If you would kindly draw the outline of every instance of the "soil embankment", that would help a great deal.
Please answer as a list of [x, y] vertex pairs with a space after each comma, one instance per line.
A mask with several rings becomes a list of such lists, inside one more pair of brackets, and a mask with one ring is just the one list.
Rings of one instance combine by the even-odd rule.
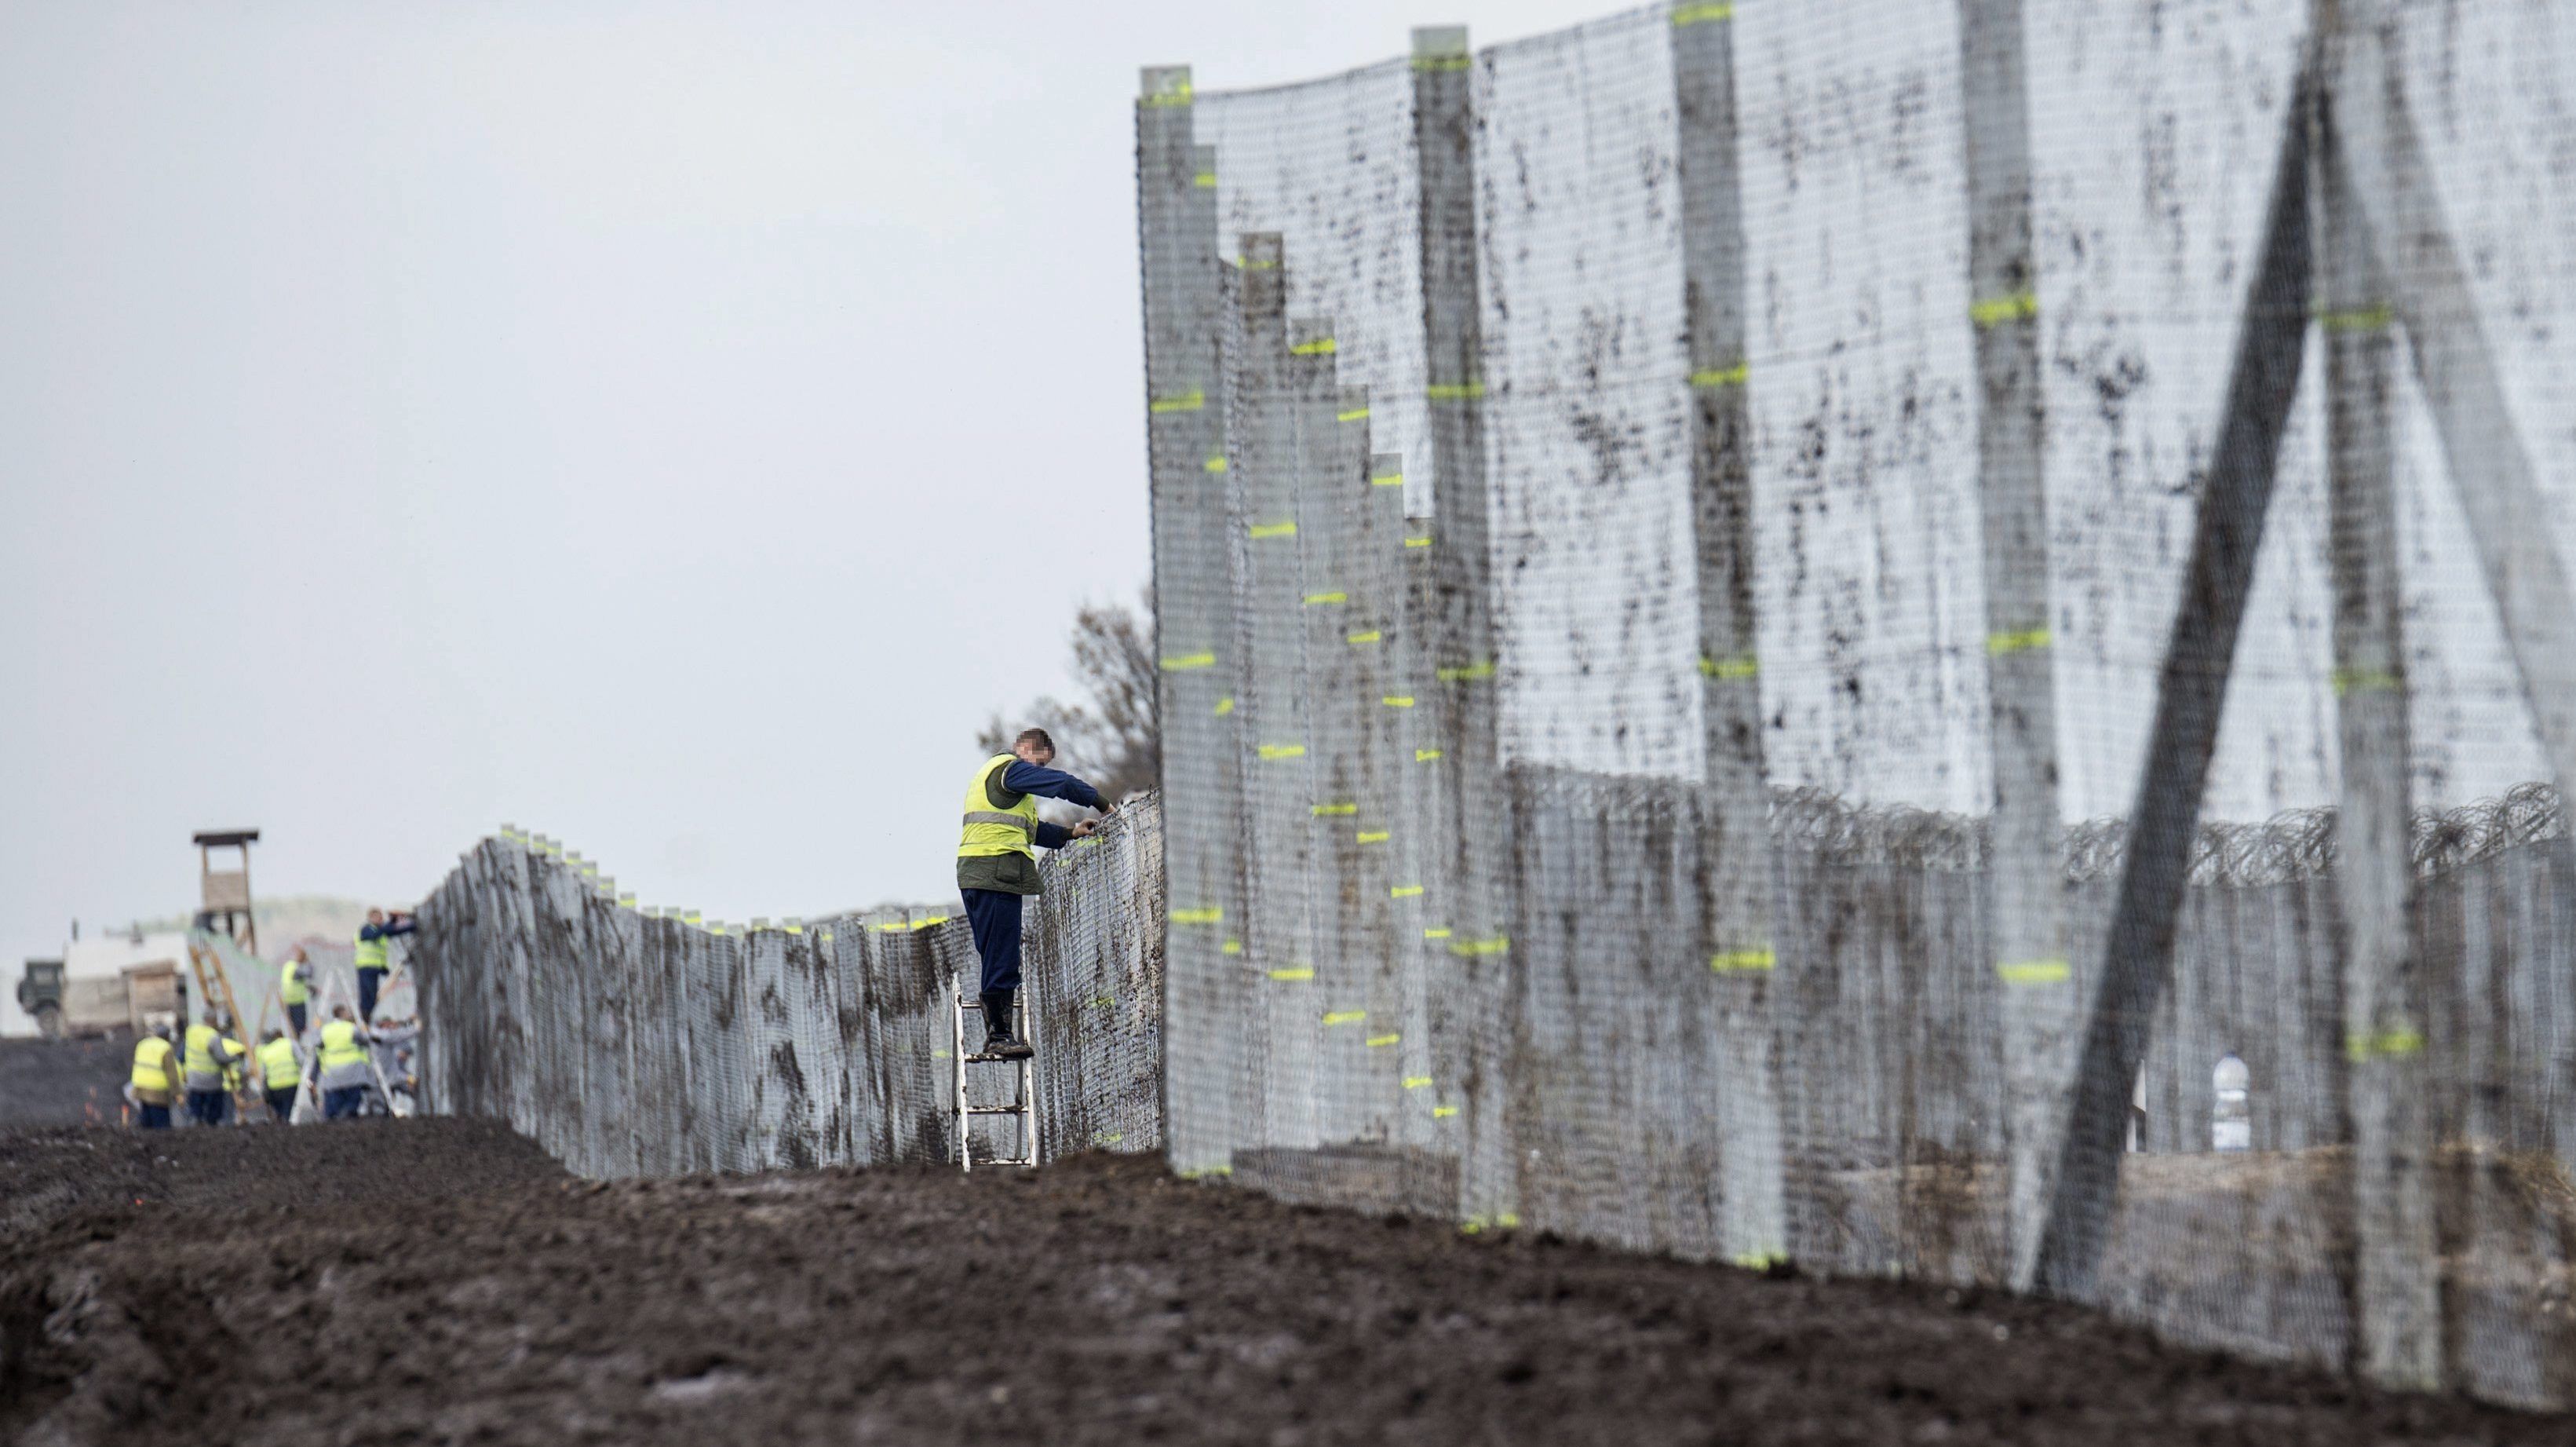
[[43, 1443], [744, 1442], [1763, 1443], [2565, 1442], [2569, 1424], [2462, 1402], [2372, 1394], [2329, 1377], [2174, 1349], [2082, 1310], [1882, 1284], [1760, 1277], [1516, 1235], [1465, 1238], [1446, 1225], [1279, 1204], [1227, 1186], [1177, 1182], [1150, 1159], [1081, 1157], [1035, 1173], [903, 1169], [609, 1184], [574, 1182], [518, 1137], [483, 1122], [417, 1120], [156, 1135], [84, 1130], [0, 1134], [0, 1438]]

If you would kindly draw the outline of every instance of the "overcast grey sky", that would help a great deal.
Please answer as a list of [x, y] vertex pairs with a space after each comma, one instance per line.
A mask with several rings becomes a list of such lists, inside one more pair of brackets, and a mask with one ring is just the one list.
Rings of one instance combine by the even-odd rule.
[[1466, 21], [1481, 44], [1615, 9], [1607, 0], [1450, 0], [1422, 14], [1363, 0], [1284, 5], [1044, 4], [136, 3], [0, 0], [0, 723], [0, 977], [87, 926], [190, 907], [196, 828], [258, 825], [260, 889], [415, 900], [500, 820], [562, 836], [652, 902], [738, 919], [949, 893], [955, 805], [987, 714], [1066, 685], [1064, 633], [1080, 599], [1131, 596], [1148, 573], [1130, 103], [1140, 63], [1192, 62], [1203, 87], [1287, 82], [1401, 54], [1411, 24]]

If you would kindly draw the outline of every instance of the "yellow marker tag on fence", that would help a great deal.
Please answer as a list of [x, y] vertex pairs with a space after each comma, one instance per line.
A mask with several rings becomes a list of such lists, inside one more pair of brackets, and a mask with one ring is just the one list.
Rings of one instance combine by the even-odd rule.
[[1216, 655], [1210, 651], [1160, 658], [1160, 666], [1165, 671], [1186, 671], [1210, 667], [1216, 663]]
[[2050, 628], [2040, 627], [2026, 630], [1989, 633], [1986, 644], [1990, 656], [2001, 656], [2017, 652], [2049, 647], [2052, 641]]
[[2033, 986], [2066, 983], [2072, 979], [2071, 963], [2063, 959], [2035, 959], [2026, 961], [2001, 963], [1996, 966], [1996, 974], [2008, 986]]
[[1178, 909], [1167, 911], [1167, 917], [1171, 922], [1188, 924], [1221, 922], [1223, 915], [1221, 908]]
[[1402, 1087], [1407, 1090], [1413, 1090], [1429, 1087], [1434, 1082], [1430, 1076], [1410, 1076], [1403, 1078]]
[[1249, 536], [1255, 540], [1275, 539], [1295, 536], [1297, 532], [1297, 523], [1293, 521], [1286, 521], [1264, 524], [1252, 524], [1248, 529]]
[[1219, 699], [1212, 711], [1215, 716], [1223, 716], [1231, 714], [1235, 710], [1236, 702], [1230, 695]]
[[1307, 356], [1336, 354], [1337, 350], [1336, 340], [1330, 336], [1292, 346], [1291, 351], [1293, 355]]
[[1400, 487], [1404, 485], [1405, 478], [1401, 472], [1372, 476], [1370, 480], [1373, 486], [1384, 487]]
[[1200, 188], [1214, 188], [1218, 182], [1217, 172], [1212, 171], [1200, 171], [1193, 177], [1194, 185]]
[[2034, 292], [2026, 290], [2004, 296], [1974, 301], [1970, 309], [1971, 323], [1980, 328], [1989, 328], [2009, 322], [2035, 318], [2038, 311], [2038, 300]]
[[1345, 423], [1366, 420], [1370, 417], [1370, 410], [1367, 406], [1354, 409], [1341, 411], [1336, 414], [1336, 421]]
[[1345, 642], [1354, 646], [1374, 644], [1382, 641], [1382, 632], [1378, 630], [1366, 630], [1347, 634]]
[[1424, 762], [1435, 761], [1443, 757], [1442, 751], [1438, 749], [1417, 749], [1414, 754], [1416, 762]]
[[1436, 675], [1441, 682], [1459, 682], [1488, 680], [1494, 676], [1495, 668], [1491, 661], [1481, 661], [1461, 666], [1443, 667], [1436, 670]]
[[1243, 951], [1243, 943], [1237, 939], [1229, 939], [1223, 942], [1220, 953], [1230, 956], [1240, 955]]
[[1380, 1035], [1371, 1036], [1366, 1039], [1366, 1046], [1373, 1049], [1390, 1047], [1400, 1043], [1401, 1038], [1400, 1034], [1391, 1033]]
[[1154, 414], [1160, 414], [1197, 411], [1203, 408], [1205, 401], [1205, 393], [1199, 389], [1172, 397], [1152, 399], [1149, 403], [1149, 411]]
[[1758, 657], [1750, 654], [1721, 659], [1704, 656], [1699, 661], [1700, 670], [1706, 677], [1722, 680], [1731, 680], [1757, 677], [1759, 673]]
[[1210, 454], [1203, 463], [1203, 471], [1214, 474], [1227, 473], [1230, 465], [1229, 460], [1224, 454]]
[[[1694, 371], [1689, 378], [1690, 385], [1695, 389], [1705, 390], [1745, 384], [1749, 377], [1749, 367], [1747, 363], [1740, 362], [1731, 367]], [[1702, 7], [1707, 8], [1727, 8], [1723, 7]]]
[[2395, 673], [2384, 670], [2352, 668], [2339, 668], [2332, 673], [2332, 691], [2339, 698], [2358, 692], [2393, 691], [2402, 689], [2403, 682]]
[[1411, 708], [1417, 705], [1414, 697], [1401, 695], [1382, 696], [1381, 702], [1383, 706], [1395, 708]]
[[1302, 601], [1306, 606], [1317, 606], [1331, 604], [1342, 604], [1347, 602], [1347, 596], [1345, 592], [1337, 590], [1305, 594]]
[[1772, 950], [1766, 948], [1723, 952], [1712, 956], [1709, 963], [1712, 970], [1721, 973], [1745, 971], [1769, 971], [1775, 967], [1775, 956]]
[[1424, 886], [1417, 884], [1410, 885], [1398, 885], [1390, 887], [1390, 897], [1398, 899], [1421, 896], [1424, 892]]
[[1480, 381], [1461, 384], [1434, 384], [1426, 388], [1427, 398], [1432, 401], [1457, 401], [1480, 400], [1486, 393]]
[[1268, 977], [1273, 980], [1288, 982], [1311, 981], [1315, 973], [1311, 967], [1285, 967], [1272, 969], [1266, 972]]
[[1508, 937], [1498, 937], [1458, 942], [1449, 946], [1451, 953], [1464, 957], [1491, 956], [1507, 952], [1509, 945]]
[[1259, 759], [1272, 761], [1301, 758], [1305, 756], [1306, 750], [1302, 744], [1264, 744], [1257, 747]]
[[1311, 814], [1318, 817], [1331, 816], [1352, 816], [1358, 812], [1356, 802], [1337, 802], [1311, 806]]
[[1458, 1107], [1452, 1106], [1435, 1106], [1432, 1112], [1435, 1119], [1451, 1117], [1458, 1114]]
[[1428, 927], [1423, 932], [1423, 937], [1427, 940], [1447, 939], [1452, 937], [1453, 931], [1445, 927]]
[[1391, 836], [1388, 831], [1358, 831], [1355, 836], [1355, 843], [1362, 845], [1387, 842]]
[[1432, 538], [1427, 535], [1422, 536], [1408, 536], [1405, 540], [1403, 546], [1408, 549], [1428, 549], [1432, 544]]
[[1335, 1026], [1365, 1021], [1366, 1013], [1363, 1009], [1355, 1011], [1337, 1011], [1327, 1012], [1322, 1015], [1322, 1023], [1327, 1026]]

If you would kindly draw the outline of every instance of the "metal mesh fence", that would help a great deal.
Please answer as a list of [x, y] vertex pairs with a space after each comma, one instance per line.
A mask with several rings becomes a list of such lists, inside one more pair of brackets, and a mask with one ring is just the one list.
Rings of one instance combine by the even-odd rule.
[[1453, 1213], [1470, 1228], [1543, 1227], [1688, 1255], [2043, 1290], [2131, 1313], [2178, 1337], [2546, 1406], [2576, 1404], [2576, 1202], [2562, 1102], [2576, 1086], [2569, 851], [2549, 789], [2576, 769], [2576, 611], [2567, 588], [2576, 164], [2560, 140], [2576, 87], [2576, 14], [2511, 0], [2201, 3], [1732, 5], [1686, 0], [1483, 51], [1429, 29], [1406, 60], [1258, 93], [1196, 93], [1184, 68], [1147, 70], [1137, 120], [1166, 777], [1171, 1160], [1289, 1196]]
[[[583, 1175], [607, 1177], [957, 1159], [951, 990], [962, 975], [972, 995], [977, 966], [962, 914], [932, 909], [872, 911], [809, 921], [708, 922], [692, 910], [640, 908], [596, 867], [543, 836], [507, 830], [479, 844], [420, 909], [411, 954], [421, 999], [422, 1103], [434, 1112], [500, 1116]], [[1161, 1150], [1161, 810], [1147, 798], [1043, 865], [1046, 892], [1030, 902], [1024, 972], [1032, 1008], [1041, 1148], [1047, 1157], [1078, 1149]], [[973, 1125], [976, 1160], [1019, 1154], [1009, 1117], [980, 1117]], [[968, 1072], [970, 1104], [1004, 1104], [1015, 1072], [999, 1067]]]

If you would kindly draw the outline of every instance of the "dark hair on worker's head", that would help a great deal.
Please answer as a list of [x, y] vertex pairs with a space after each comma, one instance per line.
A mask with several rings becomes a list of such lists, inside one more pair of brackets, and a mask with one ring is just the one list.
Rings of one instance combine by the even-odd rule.
[[1031, 727], [1020, 732], [1015, 741], [1015, 745], [1024, 744], [1033, 744], [1051, 753], [1055, 752], [1055, 747], [1049, 734], [1042, 728]]

